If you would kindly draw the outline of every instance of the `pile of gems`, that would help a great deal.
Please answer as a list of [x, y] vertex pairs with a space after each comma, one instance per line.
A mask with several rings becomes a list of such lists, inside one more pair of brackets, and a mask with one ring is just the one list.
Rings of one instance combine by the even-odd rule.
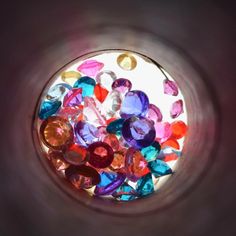
[[[57, 172], [71, 184], [76, 190], [87, 191], [91, 195], [108, 197], [123, 201], [128, 201], [144, 197], [154, 192], [155, 183], [163, 176], [174, 173], [168, 162], [178, 159], [181, 155], [180, 147], [178, 140], [186, 136], [187, 126], [183, 121], [176, 119], [183, 111], [183, 100], [178, 100], [173, 103], [169, 115], [175, 120], [171, 123], [163, 121], [162, 111], [154, 104], [150, 104], [148, 95], [141, 90], [132, 90], [132, 82], [126, 78], [118, 78], [113, 71], [101, 70], [105, 65], [97, 60], [85, 60], [75, 71], [65, 71], [61, 73], [61, 78], [64, 83], [54, 84], [48, 91], [40, 105], [38, 115], [40, 121], [39, 132], [41, 141], [47, 148], [47, 157], [49, 162]], [[121, 54], [117, 59], [118, 65], [125, 70], [132, 70], [138, 64], [133, 56], [126, 54]], [[166, 78], [163, 83], [163, 92], [168, 96], [177, 96], [179, 90], [175, 82]]]

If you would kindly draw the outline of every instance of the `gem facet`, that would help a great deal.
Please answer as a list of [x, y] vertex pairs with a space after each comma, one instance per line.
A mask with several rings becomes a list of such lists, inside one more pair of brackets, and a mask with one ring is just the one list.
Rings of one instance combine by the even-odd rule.
[[46, 96], [47, 99], [51, 101], [61, 101], [68, 92], [69, 91], [73, 88], [69, 85], [64, 83], [59, 83], [61, 84], [57, 84], [50, 88]]
[[111, 117], [115, 115], [118, 110], [120, 110], [121, 105], [122, 101], [121, 94], [117, 91], [113, 90], [115, 91], [111, 91], [107, 96], [104, 102], [103, 101], [103, 106], [105, 111], [107, 115]]
[[161, 122], [163, 117], [161, 112], [160, 109], [153, 104], [149, 104], [148, 111], [146, 117], [151, 120], [155, 123], [157, 122]]
[[162, 143], [168, 139], [171, 135], [171, 125], [167, 122], [158, 122], [153, 126], [155, 127], [156, 135], [156, 139], [161, 143]]
[[187, 132], [187, 125], [182, 121], [176, 121], [172, 123], [171, 124], [172, 137], [178, 139], [179, 139], [185, 136]]
[[148, 167], [149, 167], [152, 173], [155, 177], [158, 177], [166, 175], [171, 174], [173, 173], [171, 168], [163, 161], [158, 159], [157, 159], [153, 161], [148, 163]]
[[75, 89], [75, 88], [71, 90], [66, 94], [66, 96], [64, 98], [63, 102], [63, 106], [66, 107], [72, 107], [79, 106], [81, 104], [82, 100], [82, 90], [81, 88]]
[[73, 87], [76, 88], [82, 88], [82, 97], [88, 96], [92, 96], [94, 92], [94, 88], [96, 83], [95, 80], [87, 76], [83, 76], [85, 77], [82, 77], [76, 81]]
[[39, 112], [39, 118], [42, 119], [46, 119], [51, 116], [57, 112], [61, 105], [61, 102], [59, 101], [53, 101], [55, 102], [49, 101], [45, 101], [41, 104]]
[[165, 79], [163, 82], [164, 89], [164, 93], [168, 95], [177, 96], [178, 94], [178, 87], [176, 83], [175, 82], [168, 79]]
[[134, 188], [127, 184], [128, 183], [124, 183], [111, 195], [117, 199], [121, 200], [122, 201], [130, 201], [136, 199], [137, 193]]
[[162, 146], [162, 149], [166, 147], [171, 147], [176, 149], [180, 149], [180, 146], [176, 139], [170, 138], [172, 139], [169, 139], [163, 143], [162, 142], [161, 148]]
[[116, 136], [115, 134], [108, 134], [104, 137], [103, 142], [104, 142], [108, 144], [113, 150], [113, 151], [117, 151], [119, 148], [119, 141]]
[[120, 54], [117, 59], [117, 62], [120, 67], [125, 70], [132, 70], [137, 66], [137, 62], [134, 56], [128, 53], [123, 53], [125, 54]]
[[107, 89], [103, 88], [100, 84], [96, 84], [95, 88], [94, 89], [94, 93], [97, 99], [102, 103], [106, 98], [108, 94], [109, 93]]
[[155, 141], [149, 146], [145, 147], [141, 149], [141, 152], [145, 159], [149, 162], [155, 160], [157, 156], [160, 151], [161, 148], [159, 143], [156, 141]]
[[118, 78], [120, 79], [116, 79], [113, 83], [112, 85], [112, 89], [117, 91], [121, 93], [121, 94], [125, 94], [130, 91], [132, 87], [132, 83], [127, 79], [123, 78]]
[[99, 71], [104, 67], [104, 64], [95, 60], [87, 60], [81, 64], [77, 69], [79, 71], [88, 76], [95, 76], [98, 72]]
[[123, 124], [125, 120], [123, 119], [119, 119], [115, 120], [110, 123], [109, 124], [106, 129], [108, 133], [116, 134], [117, 135], [121, 135], [121, 131], [123, 126]]
[[97, 74], [96, 79], [97, 83], [99, 84], [108, 90], [112, 89], [111, 88], [111, 86], [113, 82], [116, 78], [116, 76], [114, 72], [110, 71], [102, 71]]
[[116, 171], [123, 173], [125, 172], [124, 167], [125, 169], [125, 157], [127, 149], [123, 148], [123, 149], [114, 152], [114, 158], [110, 166], [110, 169]]
[[57, 115], [65, 119], [68, 119], [71, 123], [75, 123], [79, 118], [81, 115], [82, 117], [82, 109], [79, 107], [60, 107], [62, 108], [58, 111]]
[[149, 195], [154, 192], [154, 186], [152, 178], [152, 176], [150, 173], [144, 176], [140, 179], [138, 180], [137, 185], [137, 189], [136, 189], [140, 197], [148, 196]]
[[49, 158], [51, 162], [57, 171], [65, 170], [65, 169], [69, 167], [69, 163], [66, 162], [64, 158], [63, 153], [58, 151], [49, 150], [48, 155]]
[[74, 71], [66, 71], [61, 74], [61, 79], [66, 83], [72, 86], [73, 86], [73, 85], [81, 76], [82, 75], [78, 72]]
[[183, 101], [181, 100], [177, 100], [177, 101], [173, 103], [171, 107], [170, 114], [171, 118], [177, 118], [179, 115], [183, 113]]

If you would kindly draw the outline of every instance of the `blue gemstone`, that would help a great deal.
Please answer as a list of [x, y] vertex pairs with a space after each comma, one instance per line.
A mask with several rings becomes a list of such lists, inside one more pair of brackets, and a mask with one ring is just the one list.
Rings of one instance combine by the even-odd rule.
[[107, 127], [106, 129], [108, 133], [119, 135], [121, 135], [121, 131], [123, 126], [123, 124], [125, 120], [123, 119], [119, 119], [112, 121]]
[[150, 170], [155, 177], [158, 177], [166, 175], [171, 174], [173, 173], [171, 168], [169, 167], [167, 163], [161, 160], [157, 159], [156, 160], [148, 163], [148, 166]]
[[159, 143], [156, 141], [154, 141], [151, 145], [143, 148], [141, 150], [142, 155], [143, 155], [148, 162], [153, 161], [157, 158], [157, 156], [159, 153], [161, 148]]
[[61, 101], [64, 97], [72, 88], [70, 85], [64, 83], [60, 83], [58, 84], [57, 84], [50, 88], [46, 96], [47, 99], [51, 101]]
[[137, 188], [137, 191], [140, 197], [146, 196], [149, 195], [154, 192], [154, 186], [152, 178], [152, 176], [150, 173], [146, 175], [138, 180], [136, 190]]
[[122, 103], [120, 111], [120, 115], [121, 117], [126, 119], [133, 116], [145, 116], [148, 110], [149, 105], [149, 101], [148, 96], [143, 92], [138, 90], [134, 90], [127, 93], [126, 93], [125, 97]]
[[42, 103], [40, 107], [39, 114], [38, 114], [40, 119], [46, 119], [56, 113], [60, 107], [62, 103], [59, 101], [46, 101], [42, 102]]
[[133, 200], [137, 197], [137, 193], [135, 189], [126, 183], [124, 183], [111, 195], [117, 199], [121, 200], [122, 201], [129, 201]]
[[84, 97], [89, 96], [89, 97], [93, 95], [94, 91], [95, 84], [96, 84], [95, 80], [87, 76], [86, 76], [79, 78], [75, 83], [73, 87], [76, 88], [82, 88], [82, 97]]

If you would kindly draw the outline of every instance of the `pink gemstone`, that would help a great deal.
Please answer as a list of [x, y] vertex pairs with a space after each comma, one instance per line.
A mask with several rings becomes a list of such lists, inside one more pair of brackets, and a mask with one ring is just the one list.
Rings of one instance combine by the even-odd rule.
[[63, 106], [66, 107], [70, 107], [79, 106], [82, 101], [82, 89], [80, 88], [74, 88], [68, 92], [64, 98], [63, 102]]
[[177, 84], [173, 81], [166, 79], [163, 82], [164, 89], [164, 93], [169, 95], [176, 96], [178, 95], [178, 88]]
[[102, 141], [108, 133], [107, 134], [106, 127], [107, 126], [100, 126], [96, 129], [98, 129], [98, 136], [100, 141]]
[[82, 109], [79, 107], [62, 107], [57, 114], [59, 115], [57, 116], [63, 117], [61, 118], [67, 119], [71, 122], [73, 123], [76, 122], [76, 121], [81, 114], [82, 116]]
[[87, 60], [78, 67], [77, 70], [88, 76], [95, 76], [104, 66], [104, 64], [95, 60]]
[[156, 139], [161, 143], [165, 142], [171, 135], [172, 134], [171, 127], [170, 123], [166, 122], [158, 122], [154, 125], [156, 132]]
[[171, 118], [177, 118], [179, 115], [183, 113], [183, 101], [181, 100], [177, 100], [177, 101], [173, 103], [171, 107], [170, 114]]
[[161, 122], [163, 117], [161, 112], [160, 109], [153, 104], [149, 104], [148, 111], [146, 117], [151, 120], [155, 122], [153, 123], [160, 122]]
[[103, 142], [107, 143], [111, 148], [112, 146], [113, 151], [118, 151], [120, 147], [118, 138], [117, 138], [115, 134], [108, 134], [104, 137]]

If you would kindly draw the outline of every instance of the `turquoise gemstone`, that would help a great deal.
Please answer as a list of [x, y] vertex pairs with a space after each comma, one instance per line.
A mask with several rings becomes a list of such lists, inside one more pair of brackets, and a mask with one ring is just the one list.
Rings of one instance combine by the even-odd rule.
[[135, 199], [137, 195], [137, 193], [135, 189], [128, 184], [126, 183], [125, 183], [119, 187], [112, 195], [114, 197], [119, 200], [124, 201], [130, 201]]
[[83, 76], [85, 77], [82, 77], [76, 81], [73, 87], [76, 88], [82, 88], [82, 97], [86, 97], [87, 96], [91, 97], [92, 96], [94, 92], [94, 88], [96, 83], [95, 80], [87, 76]]
[[123, 124], [125, 120], [126, 119], [121, 119], [123, 118], [119, 119], [113, 121], [108, 125], [106, 129], [108, 133], [116, 134], [117, 135], [121, 135], [121, 131], [123, 126]]
[[46, 119], [56, 113], [60, 107], [62, 103], [59, 101], [53, 101], [55, 102], [49, 101], [46, 101], [42, 102], [39, 112], [39, 114], [38, 114], [40, 119]]
[[155, 140], [152, 144], [152, 145], [149, 146], [141, 149], [141, 152], [142, 154], [148, 162], [153, 161], [155, 160], [160, 151], [160, 147], [161, 148], [159, 143], [156, 141]]
[[150, 173], [146, 175], [138, 180], [136, 190], [137, 188], [137, 191], [140, 197], [146, 196], [149, 195], [154, 192], [154, 186], [152, 178], [152, 176]]
[[57, 84], [49, 89], [48, 94], [47, 92], [46, 98], [51, 101], [62, 101], [64, 97], [72, 88], [70, 85], [64, 83], [61, 83]]
[[172, 170], [167, 163], [161, 160], [157, 159], [156, 160], [148, 163], [148, 166], [150, 170], [155, 177], [158, 177], [174, 173], [172, 171]]
[[117, 175], [114, 173], [102, 172], [100, 175], [101, 179], [100, 183], [96, 186], [100, 187], [104, 187], [110, 184], [115, 180]]

